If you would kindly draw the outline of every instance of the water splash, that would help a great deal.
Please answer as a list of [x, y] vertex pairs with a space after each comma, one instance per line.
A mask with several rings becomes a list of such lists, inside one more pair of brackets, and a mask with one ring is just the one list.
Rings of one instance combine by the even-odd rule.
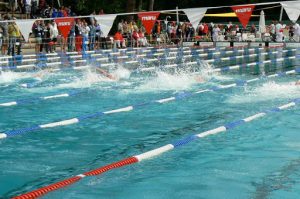
[[11, 83], [21, 79], [25, 79], [31, 77], [31, 74], [30, 73], [20, 72], [5, 71], [1, 71], [0, 74], [0, 81], [1, 85], [3, 83]]
[[231, 96], [228, 100], [228, 103], [237, 103], [235, 104], [243, 103], [247, 103], [263, 101], [271, 100], [276, 98], [277, 99], [287, 99], [291, 98], [300, 97], [300, 86], [295, 85], [295, 82], [284, 83], [282, 84], [278, 84], [273, 81], [272, 81], [265, 83], [261, 86], [252, 88], [250, 87], [246, 87], [245, 90], [244, 94], [240, 94]]

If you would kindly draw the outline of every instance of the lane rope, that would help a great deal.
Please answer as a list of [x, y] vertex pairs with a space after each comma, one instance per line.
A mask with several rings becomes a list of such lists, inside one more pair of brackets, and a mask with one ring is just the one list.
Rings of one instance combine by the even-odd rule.
[[12, 130], [7, 131], [0, 134], [0, 139], [3, 139], [20, 135], [42, 129], [58, 127], [59, 126], [66, 126], [86, 121], [87, 120], [107, 115], [120, 113], [127, 112], [147, 106], [155, 104], [154, 105], [167, 103], [172, 101], [185, 99], [189, 97], [193, 96], [197, 94], [202, 94], [208, 92], [213, 92], [218, 90], [231, 88], [239, 86], [245, 86], [246, 84], [258, 81], [261, 79], [265, 79], [279, 77], [284, 77], [285, 75], [298, 74], [300, 71], [300, 67], [293, 70], [288, 71], [284, 72], [279, 72], [275, 74], [255, 78], [248, 80], [238, 80], [234, 83], [229, 84], [225, 85], [216, 86], [206, 89], [202, 89], [194, 92], [184, 91], [179, 93], [174, 96], [169, 97], [142, 103], [134, 105], [130, 105], [122, 108], [114, 109], [106, 111], [101, 111], [94, 113], [92, 113], [73, 118], [45, 124], [35, 125], [28, 127]]
[[115, 169], [140, 162], [150, 159], [177, 148], [181, 147], [190, 143], [198, 139], [205, 138], [209, 136], [218, 134], [230, 130], [234, 128], [261, 118], [293, 107], [300, 104], [300, 97], [292, 100], [288, 103], [271, 109], [260, 112], [245, 118], [230, 122], [222, 126], [206, 131], [196, 134], [194, 134], [174, 142], [152, 150], [145, 152], [141, 154], [135, 155], [121, 160], [101, 167], [95, 169], [69, 178], [37, 189], [29, 192], [12, 198], [14, 199], [33, 199], [44, 195], [50, 192], [67, 187], [77, 182], [86, 177], [96, 176]]

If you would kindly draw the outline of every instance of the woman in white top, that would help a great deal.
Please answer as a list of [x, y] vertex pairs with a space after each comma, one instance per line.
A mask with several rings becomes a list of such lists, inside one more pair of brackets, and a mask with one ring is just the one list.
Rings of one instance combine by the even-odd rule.
[[89, 40], [88, 38], [90, 29], [86, 21], [83, 22], [82, 31], [82, 35], [83, 39], [82, 50], [85, 51], [87, 50], [87, 47]]
[[214, 43], [216, 41], [218, 41], [220, 29], [218, 26], [219, 25], [214, 25], [214, 27], [212, 31], [213, 35], [213, 39]]

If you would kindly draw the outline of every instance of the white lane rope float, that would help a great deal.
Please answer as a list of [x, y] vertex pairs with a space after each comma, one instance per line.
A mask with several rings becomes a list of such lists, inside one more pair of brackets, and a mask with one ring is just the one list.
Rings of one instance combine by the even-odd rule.
[[37, 189], [20, 195], [12, 198], [15, 199], [33, 199], [54, 191], [60, 189], [64, 188], [79, 181], [84, 178], [93, 176], [97, 176], [109, 171], [112, 170], [118, 169], [118, 168], [133, 164], [147, 160], [152, 159], [160, 155], [188, 144], [199, 139], [203, 139], [209, 136], [211, 136], [234, 129], [234, 128], [242, 125], [262, 118], [266, 116], [271, 116], [275, 113], [294, 107], [300, 104], [300, 98], [296, 98], [285, 104], [277, 107], [260, 112], [242, 119], [237, 120], [215, 128], [199, 133], [191, 135], [185, 138], [179, 140], [151, 150], [149, 151], [120, 160], [83, 173], [66, 179]]
[[284, 72], [279, 72], [275, 74], [266, 76], [262, 76], [261, 78], [255, 78], [248, 80], [239, 80], [234, 83], [219, 86], [215, 86], [211, 88], [206, 89], [202, 89], [194, 92], [185, 91], [173, 96], [166, 98], [151, 101], [135, 105], [132, 105], [121, 108], [111, 110], [102, 112], [102, 111], [85, 115], [80, 116], [78, 117], [45, 124], [37, 125], [32, 126], [19, 129], [11, 130], [1, 133], [0, 134], [0, 139], [17, 136], [23, 134], [24, 134], [41, 129], [58, 127], [59, 126], [66, 126], [86, 121], [86, 120], [103, 116], [107, 115], [120, 113], [127, 112], [147, 106], [153, 104], [162, 104], [167, 103], [173, 101], [180, 100], [188, 98], [197, 94], [202, 94], [208, 92], [213, 92], [218, 90], [231, 88], [239, 86], [244, 86], [248, 84], [248, 83], [252, 83], [260, 80], [261, 79], [265, 79], [278, 77], [282, 77], [286, 75], [297, 74], [300, 72], [300, 68], [296, 68], [296, 69]]

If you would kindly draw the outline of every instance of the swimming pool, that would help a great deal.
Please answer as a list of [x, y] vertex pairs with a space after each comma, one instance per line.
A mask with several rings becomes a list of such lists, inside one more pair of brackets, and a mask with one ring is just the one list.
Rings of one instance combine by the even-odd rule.
[[[155, 56], [153, 51], [148, 52], [147, 58], [138, 59], [136, 55], [118, 61], [119, 54], [113, 56], [108, 53], [103, 55], [111, 58], [109, 62], [118, 62], [105, 67], [110, 67], [113, 74], [121, 78], [117, 81], [109, 80], [96, 73], [90, 65], [82, 70], [64, 69], [47, 73], [42, 80], [29, 89], [19, 85], [36, 82], [31, 71], [13, 72], [2, 72], [0, 83], [0, 103], [17, 102], [11, 106], [0, 106], [0, 132], [7, 134], [6, 138], [0, 140], [0, 183], [0, 195], [4, 198], [13, 197], [92, 170], [117, 161], [169, 144], [196, 134], [228, 124], [235, 128], [230, 128], [225, 132], [198, 139], [174, 150], [141, 162], [106, 172], [100, 175], [82, 178], [70, 186], [46, 194], [42, 198], [208, 198], [298, 198], [300, 189], [298, 176], [300, 172], [299, 141], [299, 105], [279, 112], [272, 109], [300, 98], [300, 88], [293, 84], [299, 78], [298, 71], [299, 63], [299, 49], [244, 49], [216, 49], [197, 52], [175, 49], [174, 59], [166, 59], [174, 56], [164, 52], [164, 57], [150, 62]], [[233, 122], [261, 112], [268, 112], [266, 116], [235, 127]], [[123, 64], [126, 60], [139, 60], [135, 63]], [[73, 118], [79, 118], [78, 122], [69, 122]], [[68, 95], [52, 98], [48, 96]], [[56, 125], [58, 121], [63, 121], [62, 125]], [[202, 57], [198, 54], [209, 53]], [[204, 79], [204, 83], [198, 81]]]

